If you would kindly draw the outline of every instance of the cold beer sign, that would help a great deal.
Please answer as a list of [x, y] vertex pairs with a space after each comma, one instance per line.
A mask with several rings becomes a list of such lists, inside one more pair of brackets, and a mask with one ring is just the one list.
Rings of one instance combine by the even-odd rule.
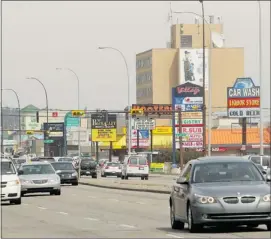
[[260, 87], [255, 85], [252, 79], [250, 78], [237, 78], [233, 87], [228, 87], [227, 90], [227, 101], [228, 117], [234, 118], [253, 117], [259, 117], [260, 113]]

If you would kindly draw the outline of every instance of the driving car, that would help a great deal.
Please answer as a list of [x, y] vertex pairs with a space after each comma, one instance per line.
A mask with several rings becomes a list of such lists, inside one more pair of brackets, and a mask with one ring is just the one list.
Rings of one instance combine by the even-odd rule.
[[170, 220], [172, 229], [183, 229], [185, 224], [188, 223], [188, 228], [191, 233], [196, 233], [202, 230], [204, 226], [213, 226], [230, 224], [231, 225], [245, 225], [249, 227], [257, 227], [262, 224], [266, 225], [269, 232], [271, 227], [271, 203], [270, 185], [266, 182], [271, 180], [265, 180], [260, 171], [254, 163], [248, 160], [244, 161], [242, 157], [222, 156], [211, 156], [189, 161], [186, 165], [177, 181], [173, 186], [169, 200], [170, 210]]
[[249, 160], [250, 160], [256, 164], [260, 164], [264, 169], [265, 170], [271, 166], [271, 162], [270, 155], [249, 155], [247, 156]]
[[12, 204], [21, 204], [21, 185], [16, 169], [14, 165], [10, 159], [3, 159], [2, 157], [1, 162], [1, 170], [0, 174], [1, 178], [1, 201], [9, 201], [11, 205]]
[[46, 162], [34, 162], [30, 163], [22, 164], [18, 172], [21, 184], [21, 195], [23, 196], [26, 194], [30, 193], [34, 193], [49, 192], [51, 196], [52, 195], [61, 195], [60, 178], [55, 171], [53, 167], [50, 163]]
[[106, 162], [101, 169], [101, 177], [114, 176], [121, 177], [121, 168], [122, 168], [120, 163], [114, 162]]
[[65, 162], [55, 162], [51, 163], [51, 164], [60, 178], [61, 184], [71, 184], [75, 186], [78, 185], [78, 174], [75, 169], [72, 163], [71, 162], [67, 162], [63, 161]]
[[80, 175], [92, 176], [92, 178], [97, 178], [97, 164], [95, 160], [91, 158], [83, 158], [82, 160], [81, 158], [80, 169]]
[[32, 162], [55, 162], [55, 158], [53, 157], [39, 157], [31, 159]]
[[149, 166], [147, 158], [143, 156], [137, 155], [132, 155], [130, 156], [125, 158], [122, 166], [121, 179], [126, 179], [127, 181], [129, 177], [140, 177], [142, 181], [143, 179], [148, 180], [149, 174]]
[[72, 157], [58, 157], [56, 161], [57, 162], [73, 162], [74, 161]]

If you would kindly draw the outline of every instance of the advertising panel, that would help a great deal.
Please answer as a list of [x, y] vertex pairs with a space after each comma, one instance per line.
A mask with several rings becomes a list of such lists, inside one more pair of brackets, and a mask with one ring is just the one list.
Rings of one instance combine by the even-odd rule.
[[[172, 105], [170, 104], [133, 104], [132, 107], [132, 109], [139, 110], [143, 110], [145, 112], [149, 112], [149, 115], [156, 115], [160, 114], [163, 115], [172, 115]], [[163, 112], [158, 112], [161, 111]]]
[[260, 115], [260, 87], [255, 85], [252, 79], [248, 77], [246, 78], [237, 78], [233, 86], [234, 87], [228, 87], [227, 90], [227, 99], [228, 117], [234, 118], [255, 117], [259, 117]]
[[95, 142], [105, 142], [116, 141], [117, 135], [116, 129], [92, 129], [91, 132], [92, 141]]
[[[201, 49], [180, 49], [179, 52], [179, 63], [180, 61], [179, 70], [179, 84], [190, 82], [203, 87], [203, 50]], [[209, 74], [208, 66], [209, 68], [209, 63], [208, 61], [209, 57], [208, 50], [205, 50], [205, 89], [208, 89]]]
[[[150, 145], [150, 135], [149, 130], [139, 130], [139, 148], [148, 148]], [[132, 148], [137, 148], [137, 130], [132, 130], [131, 138], [132, 140]]]
[[172, 134], [172, 127], [160, 126], [155, 126], [157, 127], [153, 130], [153, 134], [158, 134], [156, 135], [161, 134], [166, 134], [164, 135], [168, 134]]

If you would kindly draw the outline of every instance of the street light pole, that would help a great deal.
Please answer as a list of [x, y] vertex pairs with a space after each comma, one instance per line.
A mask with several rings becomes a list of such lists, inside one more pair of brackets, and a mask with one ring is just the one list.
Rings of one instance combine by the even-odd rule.
[[[125, 64], [127, 76], [128, 84], [128, 90], [127, 88], [128, 96], [128, 111], [129, 111], [131, 106], [130, 103], [130, 79], [128, 66], [127, 61], [124, 55], [119, 49], [111, 47], [101, 47], [97, 48], [102, 50], [105, 49], [110, 49], [116, 51], [121, 55], [123, 60]], [[131, 123], [131, 116], [132, 115], [128, 114], [128, 146], [128, 155], [131, 155]]]
[[[68, 68], [56, 68], [56, 70], [65, 70], [69, 71], [76, 77], [77, 81], [77, 94], [78, 110], [80, 110], [80, 81], [78, 76], [72, 69]], [[81, 125], [81, 118], [79, 119], [80, 121], [78, 133], [78, 147], [79, 159], [80, 161], [81, 151], [81, 141], [80, 137]]]
[[[38, 78], [33, 77], [29, 77], [26, 79], [34, 80], [40, 83], [42, 86], [43, 87], [46, 99], [46, 111], [47, 125], [47, 129], [45, 129], [46, 133], [48, 129], [49, 118], [48, 105], [48, 98], [47, 91], [44, 85]], [[46, 146], [47, 155], [44, 156], [49, 156], [49, 149], [47, 143]]]
[[262, 105], [263, 99], [263, 89], [262, 70], [262, 30], [261, 17], [262, 19], [261, 9], [261, 5], [260, 1], [256, 1], [258, 2], [258, 12], [259, 10], [258, 16], [259, 20], [258, 21], [259, 27], [258, 25], [259, 33], [259, 41], [258, 45], [259, 49], [258, 55], [259, 53], [259, 73], [260, 91], [260, 98], [261, 102], [260, 107], [260, 155], [263, 155], [264, 153], [264, 149], [263, 128], [264, 130], [263, 123], [263, 103]]
[[[211, 77], [212, 73], [211, 69], [212, 55], [213, 44], [212, 43], [212, 31], [210, 25], [206, 19], [201, 15], [194, 12], [172, 12], [175, 14], [191, 14], [200, 17], [207, 25], [209, 30], [210, 36], [209, 56], [209, 70], [208, 93], [208, 156], [211, 156], [211, 142], [212, 130], [211, 132], [212, 126], [212, 94], [211, 81], [212, 83]], [[205, 117], [206, 119], [206, 110], [204, 110], [205, 114], [205, 115], [203, 114], [203, 122], [205, 122], [204, 127], [205, 131], [205, 135], [204, 133], [203, 135], [205, 139], [206, 140], [206, 121], [204, 121]], [[205, 108], [205, 82], [203, 83], [204, 91], [204, 95], [203, 100], [204, 106]], [[206, 146], [206, 142], [207, 141], [203, 141], [205, 143], [204, 146], [205, 148]], [[204, 55], [204, 65], [205, 63], [205, 53]], [[205, 75], [205, 71], [204, 69], [204, 73]], [[205, 37], [204, 40], [205, 42]]]
[[18, 95], [16, 91], [12, 89], [1, 89], [3, 90], [10, 91], [14, 93], [17, 99], [19, 114], [19, 145], [21, 148], [21, 112], [20, 103]]

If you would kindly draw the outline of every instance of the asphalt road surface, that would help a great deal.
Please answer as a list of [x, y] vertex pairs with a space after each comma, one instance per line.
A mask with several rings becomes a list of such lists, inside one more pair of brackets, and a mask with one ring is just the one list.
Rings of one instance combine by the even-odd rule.
[[24, 197], [21, 205], [10, 205], [2, 203], [2, 238], [109, 238], [241, 238], [270, 238], [270, 232], [266, 231], [265, 225], [251, 231], [245, 227], [236, 229], [235, 227], [229, 231], [222, 231], [211, 229], [206, 229], [204, 233], [198, 234], [190, 234], [186, 229], [182, 231], [174, 230], [170, 229], [169, 216], [168, 195], [104, 189], [80, 185], [78, 186], [62, 186], [62, 196], [49, 196], [48, 194]]

